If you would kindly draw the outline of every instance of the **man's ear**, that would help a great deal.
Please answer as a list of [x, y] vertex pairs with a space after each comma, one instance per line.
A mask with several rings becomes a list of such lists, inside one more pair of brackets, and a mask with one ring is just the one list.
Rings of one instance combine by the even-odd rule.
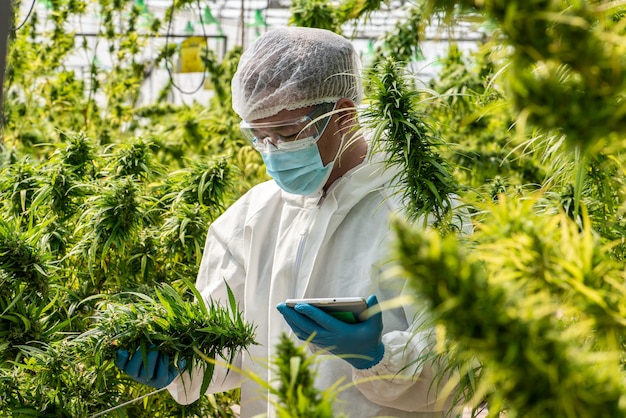
[[337, 101], [335, 108], [336, 113], [337, 111], [337, 122], [341, 128], [350, 128], [355, 124], [356, 120], [356, 105], [351, 99], [347, 98], [342, 98]]

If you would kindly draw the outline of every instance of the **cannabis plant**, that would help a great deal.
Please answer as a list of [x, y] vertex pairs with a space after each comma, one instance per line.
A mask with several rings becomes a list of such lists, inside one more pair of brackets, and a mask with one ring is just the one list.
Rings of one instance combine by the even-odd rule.
[[[103, 348], [102, 353], [85, 355], [84, 345], [67, 344], [66, 336], [84, 333], [92, 327], [103, 300], [114, 301], [119, 291], [148, 292], [158, 283], [172, 283], [181, 278], [188, 280], [197, 274], [205, 235], [210, 221], [224, 209], [226, 197], [231, 189], [230, 165], [223, 157], [212, 163], [192, 164], [189, 170], [170, 174], [160, 171], [164, 167], [155, 160], [152, 150], [143, 139], [99, 149], [85, 134], [63, 135], [65, 142], [50, 146], [54, 149], [48, 161], [34, 161], [18, 152], [5, 163], [0, 179], [8, 196], [21, 196], [10, 201], [19, 202], [19, 212], [12, 203], [2, 206], [0, 285], [0, 345], [2, 349], [0, 380], [13, 382], [3, 387], [0, 406], [6, 411], [73, 416], [86, 416], [147, 395], [144, 388], [125, 379], [103, 356], [112, 354]], [[206, 398], [192, 408], [179, 407], [164, 394], [152, 395], [152, 404], [141, 408], [134, 405], [125, 408], [130, 416], [152, 416], [159, 411], [172, 415], [222, 409], [213, 397], [214, 408]], [[17, 185], [25, 191], [16, 191], [12, 181], [16, 169], [23, 174]], [[160, 291], [161, 299], [179, 303], [170, 292]], [[214, 315], [217, 320], [227, 318], [214, 311], [199, 312], [195, 315]], [[231, 334], [222, 334], [222, 343], [229, 343]], [[233, 403], [227, 394], [218, 398]], [[74, 358], [71, 368], [66, 362]], [[187, 311], [176, 311], [181, 316]]]
[[278, 399], [276, 407], [278, 416], [282, 418], [296, 417], [301, 418], [324, 418], [337, 417], [332, 410], [336, 387], [332, 387], [322, 392], [315, 388], [314, 383], [315, 373], [315, 357], [308, 356], [305, 352], [306, 345], [296, 346], [292, 340], [283, 333], [280, 342], [277, 347], [273, 364], [277, 372], [279, 387], [273, 390]]
[[30, 305], [36, 306], [49, 301], [50, 283], [50, 277], [57, 271], [54, 262], [38, 243], [39, 236], [35, 228], [22, 230], [18, 222], [14, 220], [0, 221], [0, 289], [3, 323], [12, 324], [13, 332], [9, 333], [23, 341], [28, 341], [33, 337], [37, 336], [40, 322], [44, 317], [34, 316], [18, 310]]
[[602, 5], [592, 1], [566, 2], [487, 1], [479, 3], [472, 1], [433, 1], [428, 2], [435, 10], [442, 9], [451, 14], [455, 4], [468, 7], [477, 6], [485, 14], [497, 22], [502, 41], [511, 46], [510, 65], [507, 81], [508, 98], [517, 110], [523, 114], [522, 125], [528, 122], [547, 130], [558, 129], [566, 135], [569, 144], [584, 151], [595, 151], [597, 146], [602, 146], [605, 138], [616, 132], [624, 133], [624, 105], [622, 97], [626, 81], [626, 73], [624, 69], [624, 43], [619, 40], [624, 35], [621, 20], [622, 9], [619, 4]]
[[625, 323], [622, 314], [626, 308], [621, 269], [606, 254], [586, 221], [583, 230], [563, 215], [536, 215], [534, 205], [535, 199], [511, 201], [502, 198], [487, 209], [474, 237], [476, 244], [470, 247], [451, 235], [443, 238], [435, 231], [416, 229], [400, 223], [396, 224], [398, 256], [411, 283], [420, 295], [430, 301], [435, 316], [445, 330], [445, 335], [458, 344], [460, 356], [471, 365], [476, 357], [482, 366], [481, 376], [473, 402], [478, 403], [486, 396], [492, 414], [505, 410], [507, 416], [532, 417], [577, 417], [584, 416], [617, 417], [626, 415], [622, 402], [624, 387], [620, 354]]
[[440, 138], [436, 137], [429, 123], [429, 117], [424, 110], [425, 103], [419, 103], [417, 90], [410, 85], [401, 65], [389, 59], [369, 73], [368, 80], [370, 84], [370, 106], [363, 115], [367, 125], [373, 130], [373, 146], [388, 154], [387, 165], [400, 167], [401, 173], [396, 180], [401, 191], [408, 215], [415, 220], [421, 218], [425, 221], [428, 215], [434, 215], [437, 222], [445, 229], [445, 219], [450, 219], [452, 194], [459, 190], [459, 186], [451, 174], [448, 161], [443, 158], [440, 151], [447, 144]]
[[374, 68], [384, 65], [385, 60], [391, 59], [397, 63], [407, 63], [421, 55], [421, 51], [420, 40], [424, 38], [425, 27], [427, 22], [422, 12], [422, 6], [414, 6], [407, 8], [405, 17], [398, 20], [393, 30], [386, 33], [378, 40], [379, 44], [375, 50], [371, 65]]
[[[98, 368], [114, 359], [116, 350], [122, 347], [129, 349], [131, 353], [135, 350], [146, 359], [148, 349], [155, 348], [169, 356], [174, 365], [180, 365], [183, 358], [187, 368], [204, 368], [203, 393], [212, 379], [213, 364], [206, 364], [203, 358], [215, 359], [216, 355], [231, 359], [240, 351], [255, 343], [253, 326], [244, 322], [240, 314], [232, 293], [229, 292], [230, 312], [226, 308], [214, 303], [207, 304], [190, 282], [184, 282], [188, 290], [187, 295], [182, 295], [170, 285], [162, 284], [155, 289], [153, 297], [135, 292], [119, 295], [116, 299], [103, 301], [93, 319], [95, 323], [94, 327], [74, 339], [72, 343], [87, 345], [91, 350], [85, 350], [85, 355], [93, 357]], [[190, 301], [191, 295], [195, 296], [195, 301]]]

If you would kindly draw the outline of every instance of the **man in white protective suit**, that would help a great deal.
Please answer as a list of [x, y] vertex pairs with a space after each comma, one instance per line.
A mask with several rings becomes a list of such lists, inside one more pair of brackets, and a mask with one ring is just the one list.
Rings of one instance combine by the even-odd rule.
[[[385, 166], [384, 157], [374, 152], [358, 122], [356, 109], [363, 97], [359, 59], [351, 43], [335, 33], [318, 29], [291, 27], [272, 30], [262, 35], [244, 52], [232, 82], [233, 109], [242, 117], [241, 131], [261, 154], [271, 180], [255, 186], [211, 224], [196, 285], [206, 300], [228, 304], [226, 282], [234, 294], [245, 320], [256, 325], [257, 344], [237, 356], [233, 366], [269, 382], [275, 381], [270, 363], [283, 332], [323, 350], [319, 359], [315, 386], [326, 389], [341, 379], [356, 384], [338, 394], [334, 409], [352, 418], [377, 417], [443, 417], [450, 412], [450, 402], [438, 396], [435, 368], [422, 360], [432, 348], [432, 331], [424, 325], [425, 307], [416, 302], [408, 306], [391, 305], [389, 309], [376, 310], [364, 322], [346, 323], [307, 303], [288, 308], [283, 301], [290, 298], [364, 296], [370, 308], [403, 294], [406, 286], [404, 279], [390, 277], [389, 250], [391, 240], [390, 217], [401, 212], [401, 201], [390, 185], [397, 172]], [[241, 386], [241, 417], [276, 416], [267, 390], [242, 374], [217, 366], [208, 393], [215, 393]], [[176, 401], [187, 405], [201, 397], [202, 371], [167, 374], [168, 359], [155, 361], [154, 380], [143, 382], [156, 387], [166, 386]], [[133, 358], [121, 356], [115, 364], [133, 377]]]

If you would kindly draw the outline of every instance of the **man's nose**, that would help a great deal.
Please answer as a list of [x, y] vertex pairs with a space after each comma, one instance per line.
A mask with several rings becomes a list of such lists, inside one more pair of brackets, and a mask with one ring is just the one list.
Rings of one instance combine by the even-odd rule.
[[267, 144], [271, 144], [272, 146], [277, 147], [278, 141], [278, 136], [270, 135], [269, 136], [265, 136], [263, 139], [263, 143]]

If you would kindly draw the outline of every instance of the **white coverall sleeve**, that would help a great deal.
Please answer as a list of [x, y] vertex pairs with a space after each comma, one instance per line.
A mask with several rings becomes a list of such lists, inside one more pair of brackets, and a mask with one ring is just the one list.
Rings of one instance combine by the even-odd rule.
[[[364, 396], [374, 403], [407, 411], [421, 412], [450, 411], [457, 407], [454, 403], [454, 389], [451, 394], [447, 384], [452, 374], [440, 370], [445, 366], [438, 364], [443, 360], [432, 362], [432, 352], [435, 343], [434, 328], [425, 326], [423, 320], [418, 320], [406, 330], [397, 330], [388, 332], [382, 335], [382, 342], [384, 346], [384, 355], [382, 360], [371, 368], [361, 370], [353, 368], [353, 381]], [[470, 217], [457, 199], [453, 198], [453, 205], [459, 212], [458, 218], [455, 222], [461, 235], [468, 236], [474, 231]], [[427, 312], [425, 307], [420, 308], [414, 306], [409, 309], [413, 313], [412, 318], [419, 318]], [[402, 293], [412, 295], [406, 286]], [[421, 311], [421, 315], [416, 314]], [[407, 317], [411, 314], [407, 312]]]
[[[211, 225], [207, 235], [203, 256], [196, 283], [197, 288], [204, 298], [205, 303], [219, 303], [225, 308], [229, 307], [227, 285], [231, 288], [236, 300], [241, 301], [243, 293], [245, 273], [242, 261], [243, 256], [241, 252], [243, 247], [242, 241], [241, 224], [246, 215], [247, 205], [246, 199], [241, 199]], [[204, 369], [199, 366], [179, 376], [168, 386], [168, 390], [176, 402], [183, 404], [189, 404], [194, 402], [202, 396], [200, 392], [204, 374]], [[212, 379], [207, 393], [214, 393], [221, 392], [241, 386], [242, 378], [240, 374], [226, 366], [227, 361], [218, 356]], [[232, 364], [236, 370], [241, 368], [241, 353], [237, 353]], [[228, 352], [223, 354], [228, 358]]]
[[[197, 367], [178, 376], [167, 388], [173, 398], [177, 403], [188, 405], [198, 400], [204, 394], [200, 394], [205, 370], [201, 367]], [[225, 365], [227, 360], [219, 357], [215, 360], [223, 365], [216, 365], [214, 371], [210, 385], [206, 393], [216, 393], [225, 391], [232, 389], [241, 385], [241, 375], [233, 370], [228, 373], [229, 368]], [[237, 368], [241, 368], [241, 353], [237, 353], [236, 357], [231, 364]]]
[[374, 403], [402, 410], [420, 412], [443, 411], [451, 407], [449, 401], [440, 395], [446, 379], [439, 380], [433, 364], [420, 361], [432, 347], [431, 343], [430, 332], [426, 331], [416, 333], [408, 331], [393, 331], [383, 335], [382, 340], [385, 352], [382, 360], [372, 368], [359, 370], [353, 367], [353, 381], [364, 396]]

